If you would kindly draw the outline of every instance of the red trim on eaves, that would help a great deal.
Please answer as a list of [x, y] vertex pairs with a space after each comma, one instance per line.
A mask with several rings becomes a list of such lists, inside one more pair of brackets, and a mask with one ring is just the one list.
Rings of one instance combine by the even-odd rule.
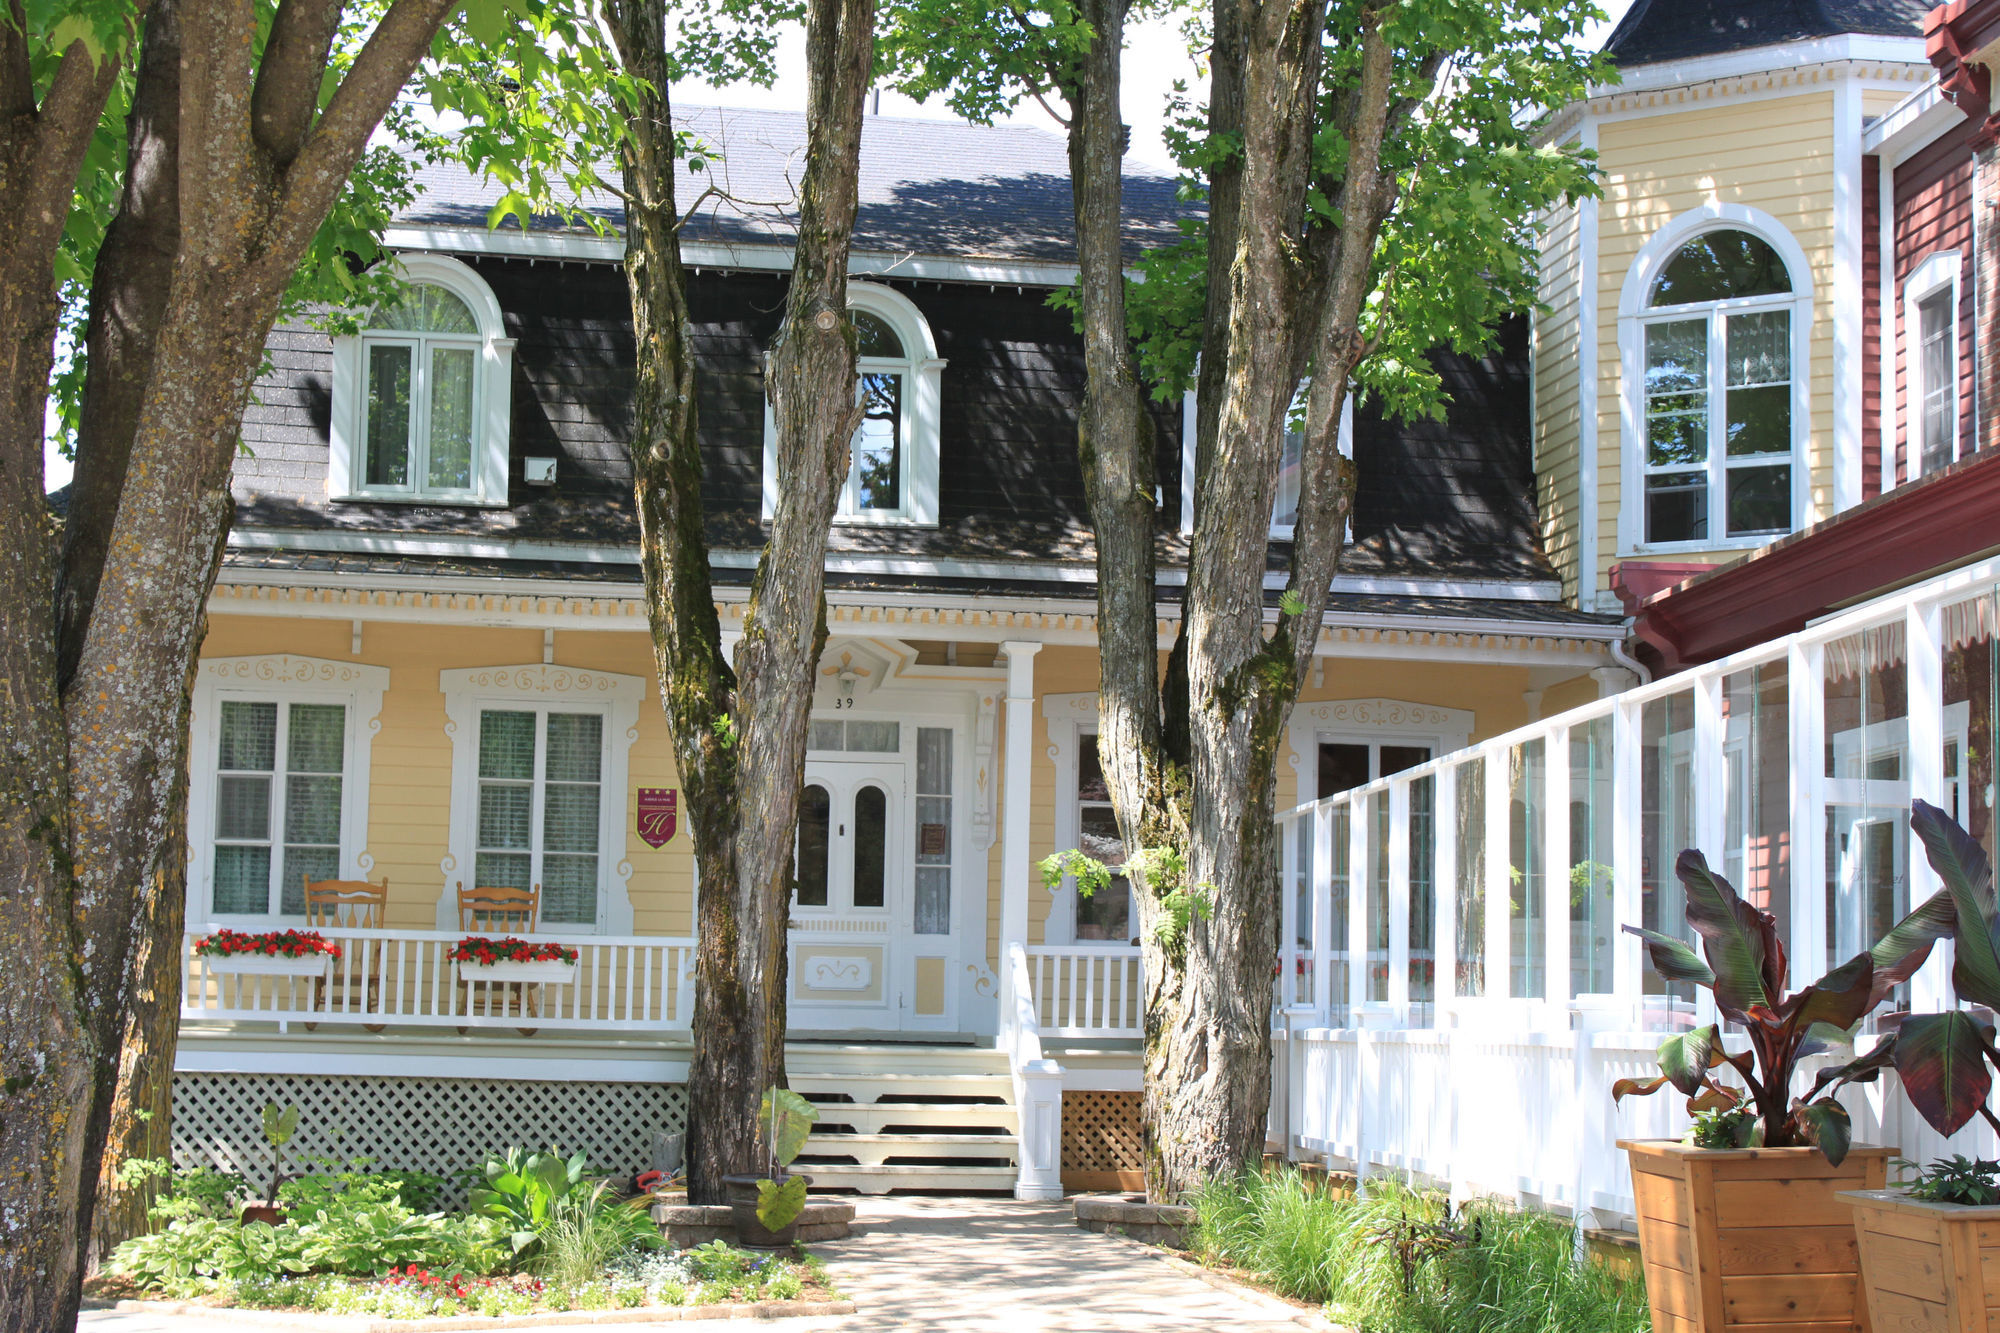
[[1981, 453], [1763, 548], [1740, 561], [1690, 579], [1644, 600], [1634, 618], [1633, 633], [1659, 653], [1668, 671], [1712, 660], [1799, 629], [1832, 611], [2000, 549], [2000, 453]]
[[1973, 121], [1984, 122], [1973, 147], [1982, 148], [2000, 139], [2000, 115], [1993, 114], [1991, 80], [1987, 68], [1968, 59], [2000, 38], [2000, 0], [1954, 0], [1929, 12], [1924, 23], [1927, 55], [1938, 72], [1941, 88], [1954, 104]]

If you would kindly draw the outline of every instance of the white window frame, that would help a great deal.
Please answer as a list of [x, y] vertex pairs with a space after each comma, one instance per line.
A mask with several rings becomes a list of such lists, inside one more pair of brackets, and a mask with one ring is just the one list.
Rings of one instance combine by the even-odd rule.
[[[1099, 734], [1098, 695], [1094, 693], [1046, 694], [1041, 701], [1051, 756], [1056, 772], [1056, 796], [1053, 825], [1053, 850], [1058, 852], [1078, 847], [1080, 840], [1079, 814], [1076, 796], [1082, 738]], [[1049, 913], [1044, 924], [1044, 941], [1051, 944], [1076, 944], [1076, 911], [1080, 900], [1072, 877], [1067, 877], [1052, 890]], [[1135, 900], [1130, 907], [1129, 923], [1136, 935], [1140, 922]], [[1121, 944], [1127, 941], [1102, 941]]]
[[[1184, 393], [1182, 409], [1182, 435], [1180, 531], [1184, 534], [1192, 533], [1194, 526], [1196, 480], [1197, 412], [1197, 394], [1191, 387]], [[1354, 457], [1354, 391], [1350, 389], [1343, 401], [1337, 441], [1338, 453], [1351, 461]], [[1296, 525], [1276, 523], [1275, 498], [1273, 520], [1269, 530], [1270, 540], [1292, 542]], [[1301, 411], [1307, 386], [1302, 385], [1295, 396], [1291, 411]], [[1351, 511], [1342, 538], [1350, 544], [1354, 538]]]
[[476, 861], [478, 808], [480, 713], [486, 709], [597, 714], [605, 718], [600, 789], [597, 914], [596, 923], [552, 923], [541, 926], [542, 933], [630, 935], [635, 927], [628, 883], [633, 870], [627, 849], [630, 750], [637, 737], [638, 712], [648, 689], [641, 677], [537, 663], [439, 672], [439, 688], [445, 696], [446, 728], [452, 744], [452, 799], [448, 852], [439, 864], [444, 878], [435, 916], [438, 930], [459, 930], [456, 894], [461, 881], [469, 889]]
[[[877, 316], [899, 337], [907, 358], [860, 357], [857, 363], [857, 374], [893, 372], [902, 375], [900, 504], [897, 508], [861, 510], [857, 506], [857, 470], [850, 450], [849, 466], [834, 519], [835, 525], [934, 527], [939, 523], [939, 481], [941, 446], [941, 379], [946, 360], [938, 356], [935, 338], [921, 311], [907, 296], [884, 285], [849, 280], [848, 307]], [[762, 484], [762, 517], [767, 522], [775, 516], [779, 491], [775, 419], [767, 392], [765, 400]]]
[[[213, 904], [214, 832], [218, 781], [217, 762], [221, 708], [224, 701], [269, 702], [284, 710], [293, 704], [337, 704], [346, 708], [342, 777], [340, 876], [351, 879], [365, 879], [375, 864], [367, 850], [369, 773], [373, 738], [380, 728], [380, 710], [391, 674], [387, 667], [285, 654], [206, 658], [199, 662], [191, 703], [189, 757], [187, 919], [210, 926], [261, 927], [304, 922], [304, 915], [215, 913]], [[282, 856], [282, 828], [273, 827], [273, 857]]]
[[[1786, 227], [1769, 213], [1741, 205], [1712, 203], [1682, 214], [1665, 225], [1647, 242], [1627, 272], [1620, 301], [1621, 502], [1618, 509], [1618, 548], [1621, 556], [1756, 548], [1770, 543], [1783, 533], [1727, 537], [1726, 462], [1712, 447], [1707, 465], [1711, 536], [1687, 541], [1649, 542], [1645, 540], [1646, 415], [1645, 410], [1645, 331], [1647, 324], [1691, 319], [1694, 315], [1780, 309], [1791, 311], [1791, 513], [1788, 531], [1795, 531], [1805, 523], [1809, 501], [1812, 391], [1811, 341], [1814, 299], [1812, 272], [1805, 253]], [[1794, 290], [1783, 296], [1654, 308], [1648, 302], [1662, 270], [1689, 242], [1707, 231], [1744, 230], [1771, 245], [1787, 268]], [[1722, 390], [1718, 382], [1710, 386], [1711, 395]]]
[[442, 255], [415, 253], [394, 258], [400, 277], [414, 285], [431, 284], [445, 289], [465, 303], [479, 327], [474, 379], [472, 486], [466, 489], [433, 490], [422, 484], [415, 450], [410, 461], [411, 484], [397, 488], [371, 487], [366, 484], [367, 346], [383, 344], [418, 345], [421, 337], [384, 329], [334, 337], [328, 485], [331, 499], [501, 507], [508, 503], [508, 470], [511, 409], [511, 370], [516, 340], [505, 336], [504, 318], [495, 296], [475, 271], [458, 260]]
[[[1907, 424], [1905, 447], [1905, 482], [1923, 476], [1923, 403], [1929, 387], [1924, 383], [1921, 320], [1921, 305], [1945, 289], [1950, 289], [1951, 367], [1960, 367], [1963, 312], [1963, 258], [1959, 250], [1937, 252], [1929, 256], [1904, 280], [1903, 299], [1904, 352], [1906, 372], [1906, 399], [1902, 416]], [[1963, 458], [1964, 444], [1961, 428], [1963, 387], [1954, 373], [1951, 414], [1952, 462]]]
[[[1473, 711], [1387, 698], [1309, 701], [1295, 706], [1288, 729], [1291, 748], [1289, 761], [1295, 775], [1295, 804], [1304, 805], [1318, 800], [1318, 747], [1322, 742], [1371, 745], [1430, 745], [1434, 760], [1467, 747], [1477, 719]], [[1379, 764], [1379, 747], [1371, 752], [1371, 769]]]

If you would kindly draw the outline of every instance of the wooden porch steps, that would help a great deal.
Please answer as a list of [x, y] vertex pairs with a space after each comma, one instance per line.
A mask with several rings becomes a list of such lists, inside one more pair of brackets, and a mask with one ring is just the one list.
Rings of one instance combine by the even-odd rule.
[[798, 1160], [800, 1169], [816, 1174], [825, 1166], [852, 1164], [861, 1166], [910, 1165], [958, 1166], [976, 1161], [1003, 1166], [1013, 1162], [1018, 1143], [1014, 1134], [895, 1133], [883, 1134], [820, 1133], [815, 1131]]
[[954, 1192], [1013, 1191], [1017, 1175], [1019, 1118], [1003, 1054], [989, 1050], [862, 1051], [847, 1047], [831, 1053], [821, 1049], [787, 1069], [790, 1085], [819, 1105], [819, 1120], [795, 1166], [813, 1177], [815, 1190], [850, 1190], [873, 1195], [900, 1190]]
[[899, 1165], [868, 1166], [849, 1165], [825, 1165], [808, 1168], [815, 1191], [850, 1189], [866, 1194], [884, 1194], [899, 1190], [965, 1193], [1012, 1192], [1018, 1172], [1013, 1165], [975, 1167], [961, 1166]]

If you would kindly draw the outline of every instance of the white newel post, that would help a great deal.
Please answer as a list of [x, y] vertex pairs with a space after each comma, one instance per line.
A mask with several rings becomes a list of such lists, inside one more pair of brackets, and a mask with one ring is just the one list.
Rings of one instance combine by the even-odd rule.
[[1002, 1042], [1008, 1048], [1018, 1115], [1020, 1158], [1015, 1195], [1017, 1199], [1061, 1199], [1062, 1069], [1040, 1053], [1038, 1004], [1027, 967], [1028, 899], [1032, 877], [1031, 854], [1032, 766], [1034, 691], [1033, 659], [1041, 643], [1008, 640], [1002, 644], [1008, 667], [1002, 827], [1002, 871], [999, 951], [1002, 964]]
[[1002, 644], [1008, 667], [1002, 829], [1002, 903], [999, 944], [1003, 960], [1010, 945], [1027, 943], [1029, 891], [1033, 872], [1031, 862], [1032, 757], [1033, 745], [1034, 657], [1043, 645], [1034, 642], [1008, 641]]

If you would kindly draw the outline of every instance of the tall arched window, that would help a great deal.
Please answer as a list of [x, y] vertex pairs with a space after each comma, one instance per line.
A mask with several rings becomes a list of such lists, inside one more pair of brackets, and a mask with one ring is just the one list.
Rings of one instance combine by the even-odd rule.
[[[835, 515], [842, 523], [932, 525], [938, 521], [939, 411], [942, 367], [928, 323], [913, 302], [896, 290], [873, 283], [849, 282], [849, 311], [857, 336], [857, 392], [866, 412], [852, 442], [849, 470]], [[767, 519], [774, 515], [777, 492], [775, 428], [767, 403], [763, 513]]]
[[1794, 359], [1797, 295], [1789, 268], [1771, 243], [1744, 229], [1702, 231], [1679, 246], [1654, 277], [1642, 315], [1643, 538], [1647, 545], [1724, 541], [1783, 533], [1794, 527]]
[[399, 262], [407, 283], [400, 298], [371, 312], [360, 335], [336, 340], [331, 483], [335, 497], [498, 505], [506, 500], [507, 422], [512, 340], [504, 338], [500, 310], [483, 281], [467, 266], [440, 256], [409, 256]]

